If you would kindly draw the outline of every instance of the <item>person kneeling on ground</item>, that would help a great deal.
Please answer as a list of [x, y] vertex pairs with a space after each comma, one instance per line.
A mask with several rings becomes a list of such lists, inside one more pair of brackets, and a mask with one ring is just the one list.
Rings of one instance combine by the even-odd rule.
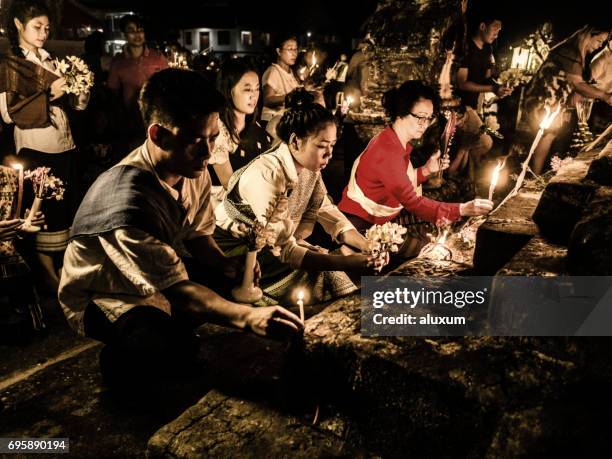
[[[219, 131], [218, 120], [223, 104], [223, 97], [197, 73], [188, 70], [166, 69], [152, 76], [141, 92], [139, 104], [147, 129], [147, 141], [118, 164], [100, 176], [87, 193], [76, 215], [66, 253], [58, 298], [70, 324], [81, 333], [105, 343], [100, 355], [102, 376], [111, 388], [143, 389], [160, 380], [185, 374], [194, 367], [197, 345], [194, 328], [205, 322], [213, 322], [248, 330], [260, 335], [290, 335], [303, 330], [303, 324], [297, 316], [279, 306], [258, 308], [228, 301], [202, 283], [221, 285], [214, 273], [222, 271], [235, 277], [239, 270], [235, 259], [225, 257], [212, 238], [215, 222], [210, 199], [210, 177], [207, 171], [207, 162]], [[200, 266], [196, 277], [185, 267]]]

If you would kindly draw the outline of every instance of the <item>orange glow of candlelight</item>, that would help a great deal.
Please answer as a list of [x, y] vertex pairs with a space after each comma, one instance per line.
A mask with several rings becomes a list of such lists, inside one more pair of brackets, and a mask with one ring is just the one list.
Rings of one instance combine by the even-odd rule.
[[315, 67], [317, 63], [316, 54], [316, 50], [313, 50], [311, 63], [313, 68]]

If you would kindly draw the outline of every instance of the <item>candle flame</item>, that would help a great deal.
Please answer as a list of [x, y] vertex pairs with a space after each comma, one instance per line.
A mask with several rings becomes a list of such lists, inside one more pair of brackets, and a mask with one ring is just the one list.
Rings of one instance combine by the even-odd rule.
[[314, 67], [317, 63], [316, 54], [316, 50], [313, 50], [312, 57], [312, 67]]
[[542, 129], [548, 129], [552, 124], [554, 120], [559, 113], [561, 109], [561, 105], [559, 102], [555, 111], [551, 113], [550, 107], [547, 105], [545, 105], [545, 109], [546, 113], [540, 125], [541, 130]]
[[351, 96], [347, 96], [346, 100], [349, 107], [350, 107], [353, 102], [353, 97]]
[[21, 170], [23, 169], [23, 165], [19, 163], [14, 163], [10, 166], [13, 168], [17, 170]]
[[297, 294], [298, 301], [303, 301], [304, 297], [304, 292], [303, 290], [299, 290]]
[[503, 161], [499, 160], [498, 163], [494, 169], [491, 181], [491, 187], [494, 189], [496, 186], [499, 179], [499, 177], [500, 173], [504, 166], [506, 160], [504, 159]]

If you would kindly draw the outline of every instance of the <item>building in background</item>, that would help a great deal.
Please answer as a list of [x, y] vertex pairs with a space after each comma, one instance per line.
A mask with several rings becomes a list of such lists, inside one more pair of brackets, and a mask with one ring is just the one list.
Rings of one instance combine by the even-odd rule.
[[270, 33], [257, 30], [238, 27], [207, 27], [203, 26], [194, 28], [184, 29], [180, 31], [179, 41], [181, 45], [193, 53], [211, 52], [214, 53], [232, 53], [238, 55], [244, 55], [261, 53], [271, 45], [271, 37]]

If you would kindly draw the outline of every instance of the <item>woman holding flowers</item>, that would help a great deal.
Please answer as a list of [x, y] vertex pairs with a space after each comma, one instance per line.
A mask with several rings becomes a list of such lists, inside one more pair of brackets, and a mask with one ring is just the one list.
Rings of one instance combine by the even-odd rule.
[[[54, 200], [46, 203], [44, 211], [47, 218], [48, 229], [37, 234], [36, 249], [44, 271], [44, 281], [54, 292], [58, 285], [57, 266], [61, 261], [61, 255], [67, 245], [70, 225], [79, 199], [77, 179], [73, 171], [75, 147], [66, 111], [69, 105], [78, 110], [85, 109], [89, 95], [85, 87], [78, 95], [74, 85], [68, 85], [57, 64], [43, 47], [49, 35], [49, 8], [40, 0], [13, 0], [7, 15], [8, 21], [7, 27], [11, 48], [3, 60], [0, 73], [0, 109], [4, 122], [15, 124], [14, 137], [16, 151], [25, 169], [34, 169], [42, 166], [51, 168], [52, 174], [66, 183], [66, 197], [62, 200]], [[66, 96], [69, 87], [72, 91], [71, 97]]]
[[433, 155], [425, 165], [415, 170], [410, 162], [411, 142], [420, 139], [432, 121], [439, 105], [439, 97], [433, 89], [416, 80], [411, 80], [384, 93], [382, 104], [391, 120], [391, 124], [371, 140], [362, 154], [356, 159], [352, 169], [349, 184], [345, 187], [339, 207], [359, 231], [364, 231], [374, 224], [383, 224], [387, 222], [397, 220], [408, 227], [408, 236], [401, 251], [404, 257], [417, 255], [426, 241], [426, 237], [430, 224], [443, 225], [457, 220], [462, 216], [484, 215], [492, 209], [492, 202], [485, 199], [477, 199], [463, 204], [438, 202], [422, 196], [421, 185], [430, 175], [448, 167], [448, 160], [439, 161], [440, 152]]
[[217, 227], [214, 238], [229, 257], [248, 251], [244, 228], [254, 228], [256, 219], [266, 227], [265, 239], [268, 246], [262, 250], [259, 256], [262, 277], [260, 283], [264, 293], [264, 300], [271, 303], [295, 301], [294, 289], [298, 284], [310, 292], [306, 301], [321, 302], [353, 292], [357, 288], [343, 271], [362, 271], [376, 268], [376, 257], [354, 252], [348, 255], [331, 254], [305, 241], [317, 222], [337, 241], [363, 252], [368, 250], [368, 243], [330, 200], [321, 177], [321, 171], [331, 159], [337, 131], [334, 115], [315, 102], [313, 96], [303, 89], [297, 89], [287, 96], [287, 108], [277, 127], [277, 133], [282, 142], [274, 149], [257, 157], [245, 167], [235, 172], [230, 179], [226, 197], [216, 210]]

